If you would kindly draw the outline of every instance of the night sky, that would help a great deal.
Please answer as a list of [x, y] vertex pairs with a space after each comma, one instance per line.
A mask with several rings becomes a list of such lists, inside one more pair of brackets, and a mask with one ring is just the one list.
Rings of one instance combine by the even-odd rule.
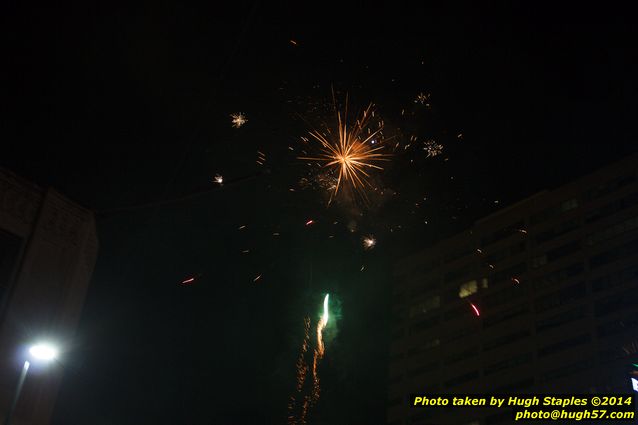
[[[638, 65], [638, 32], [631, 9], [585, 9], [581, 2], [568, 6], [495, 3], [444, 7], [444, 1], [418, 6], [392, 2], [377, 8], [366, 3], [237, 2], [197, 7], [167, 2], [148, 2], [143, 6], [80, 3], [42, 6], [21, 2], [5, 2], [0, 15], [3, 48], [0, 164], [44, 187], [51, 186], [96, 213], [100, 251], [77, 336], [63, 357], [65, 373], [53, 424], [285, 424], [288, 400], [295, 387], [295, 365], [303, 335], [303, 317], [317, 321], [324, 294], [331, 293], [333, 320], [326, 331], [326, 354], [320, 366], [322, 395], [308, 422], [316, 424], [384, 424], [391, 273], [395, 259], [465, 227], [474, 220], [545, 188], [552, 188], [634, 152]], [[445, 151], [432, 159], [417, 149], [398, 156], [374, 176], [376, 185], [396, 194], [370, 207], [326, 206], [326, 193], [298, 187], [309, 168], [287, 146], [298, 147], [309, 126], [326, 118], [322, 111], [332, 100], [332, 90], [358, 111], [373, 101], [394, 139], [405, 144], [410, 135], [441, 142]], [[248, 122], [240, 128], [232, 128], [230, 113], [245, 112]], [[379, 242], [373, 250], [363, 250], [361, 237], [373, 233]], [[429, 108], [414, 101], [420, 93], [431, 94]], [[264, 165], [255, 164], [258, 150], [268, 157]], [[215, 174], [224, 176], [224, 186], [213, 183]], [[195, 281], [185, 286], [180, 282], [195, 275]]]

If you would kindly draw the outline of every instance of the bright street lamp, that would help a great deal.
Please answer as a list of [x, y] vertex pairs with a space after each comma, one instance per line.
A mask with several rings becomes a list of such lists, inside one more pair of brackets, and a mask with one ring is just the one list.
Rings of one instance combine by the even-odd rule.
[[[47, 343], [39, 343], [29, 347], [29, 353], [32, 361], [43, 363], [48, 363], [56, 359], [58, 354], [58, 351], [56, 347]], [[30, 362], [28, 358], [24, 363], [18, 382], [14, 395], [13, 400], [5, 418], [4, 425], [10, 425], [12, 416], [20, 396], [21, 391], [30, 366]]]
[[40, 343], [42, 344], [37, 344], [30, 347], [29, 352], [35, 359], [45, 361], [50, 361], [54, 360], [57, 356], [58, 352], [55, 346], [44, 343]]

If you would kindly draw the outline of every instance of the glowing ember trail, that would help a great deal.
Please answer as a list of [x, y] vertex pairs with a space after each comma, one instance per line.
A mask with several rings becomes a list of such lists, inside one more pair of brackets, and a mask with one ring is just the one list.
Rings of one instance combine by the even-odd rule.
[[298, 359], [296, 364], [297, 374], [297, 381], [296, 392], [301, 398], [301, 407], [299, 407], [299, 418], [296, 417], [297, 403], [297, 399], [294, 395], [290, 397], [290, 402], [288, 406], [289, 411], [288, 422], [290, 425], [294, 425], [298, 424], [302, 425], [306, 423], [306, 418], [308, 411], [310, 400], [308, 395], [301, 397], [308, 370], [309, 369], [305, 359], [309, 344], [310, 336], [310, 320], [307, 316], [304, 320], [304, 337]]
[[310, 369], [305, 359], [309, 348], [310, 332], [310, 319], [305, 317], [304, 324], [305, 333], [298, 359], [296, 363], [297, 375], [296, 395], [291, 396], [288, 406], [289, 413], [288, 420], [288, 425], [305, 425], [307, 416], [311, 407], [318, 401], [320, 393], [320, 383], [317, 370], [319, 362], [322, 358], [325, 352], [325, 346], [323, 340], [323, 331], [326, 327], [329, 319], [329, 294], [325, 295], [323, 305], [323, 313], [317, 325], [317, 343], [313, 353], [312, 376], [312, 388], [309, 394], [304, 394], [304, 389], [307, 375]]
[[478, 318], [480, 315], [480, 313], [478, 309], [474, 304], [470, 303], [470, 304], [476, 315]]

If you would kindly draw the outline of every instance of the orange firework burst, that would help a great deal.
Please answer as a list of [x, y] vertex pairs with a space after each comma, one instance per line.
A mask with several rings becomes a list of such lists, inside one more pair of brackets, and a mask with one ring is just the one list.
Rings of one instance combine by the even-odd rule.
[[382, 137], [383, 123], [379, 122], [376, 129], [372, 128], [371, 121], [374, 116], [373, 105], [369, 105], [351, 127], [347, 122], [347, 99], [344, 113], [336, 111], [337, 122], [336, 135], [329, 129], [324, 133], [314, 130], [309, 133], [315, 141], [319, 143], [321, 147], [319, 152], [316, 156], [300, 157], [298, 159], [318, 161], [325, 167], [332, 168], [338, 176], [332, 192], [331, 199], [337, 194], [343, 185], [350, 184], [352, 188], [363, 194], [362, 189], [371, 186], [369, 181], [371, 169], [382, 170], [383, 168], [376, 164], [380, 161], [387, 161], [389, 155], [382, 152], [383, 147], [380, 141]]

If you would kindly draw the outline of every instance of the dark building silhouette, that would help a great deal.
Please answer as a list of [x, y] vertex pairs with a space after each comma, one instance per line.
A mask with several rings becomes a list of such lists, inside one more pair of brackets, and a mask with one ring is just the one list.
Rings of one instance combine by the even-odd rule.
[[550, 393], [631, 392], [631, 363], [638, 363], [638, 154], [620, 162], [554, 190], [542, 192], [478, 221], [467, 231], [401, 261], [396, 267], [394, 290], [392, 338], [390, 357], [387, 420], [389, 424], [448, 424], [487, 425], [512, 422], [512, 414], [506, 411], [453, 409], [410, 409], [407, 396], [412, 393]]
[[27, 356], [29, 344], [42, 339], [59, 343], [61, 350], [61, 360], [44, 367], [32, 362], [12, 423], [18, 425], [41, 425], [49, 423], [63, 371], [64, 348], [70, 348], [96, 258], [98, 245], [93, 213], [70, 201], [52, 189], [44, 190], [8, 171], [0, 169], [0, 417], [3, 421], [9, 407], [22, 366]]

